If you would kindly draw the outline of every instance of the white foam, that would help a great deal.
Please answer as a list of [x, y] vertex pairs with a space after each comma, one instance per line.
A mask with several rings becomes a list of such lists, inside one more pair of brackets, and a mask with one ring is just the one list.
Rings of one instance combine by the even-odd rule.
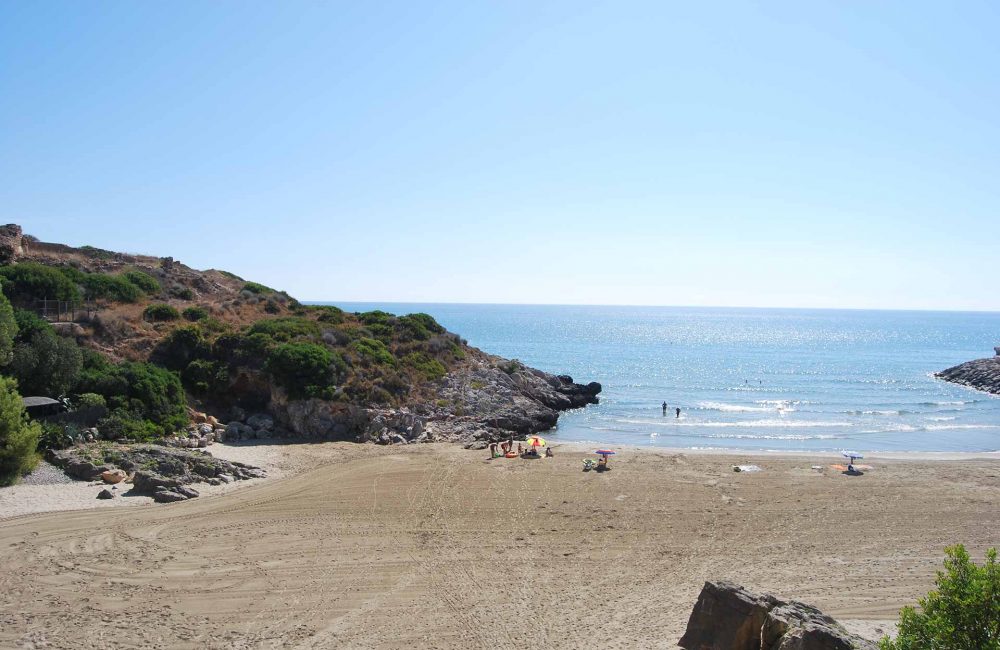
[[723, 421], [719, 422], [705, 421], [674, 421], [661, 422], [642, 420], [621, 419], [615, 421], [622, 424], [631, 424], [647, 426], [672, 427], [736, 428], [743, 427], [751, 428], [768, 427], [783, 428], [800, 427], [804, 428], [819, 427], [851, 427], [852, 423], [836, 421], [816, 421], [773, 419], [738, 421]]

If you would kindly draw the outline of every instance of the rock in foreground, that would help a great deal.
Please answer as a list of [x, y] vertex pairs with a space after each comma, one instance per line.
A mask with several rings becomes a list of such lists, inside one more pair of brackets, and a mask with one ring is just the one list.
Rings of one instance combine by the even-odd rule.
[[875, 644], [847, 632], [834, 620], [813, 607], [796, 601], [784, 601], [770, 595], [755, 594], [734, 583], [721, 581], [705, 583], [690, 617], [685, 633], [678, 645], [686, 650], [875, 650]]

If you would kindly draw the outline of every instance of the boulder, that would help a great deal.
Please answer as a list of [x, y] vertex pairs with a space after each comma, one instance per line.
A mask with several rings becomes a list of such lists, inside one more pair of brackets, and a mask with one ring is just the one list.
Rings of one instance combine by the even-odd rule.
[[110, 484], [116, 484], [122, 482], [127, 476], [126, 472], [120, 469], [107, 470], [109, 471], [102, 472], [101, 477], [104, 482]]
[[144, 470], [136, 471], [133, 477], [133, 487], [137, 492], [144, 493], [153, 493], [161, 489], [174, 489], [182, 484], [180, 480], [173, 478], [169, 478], [156, 473]]
[[247, 425], [258, 431], [271, 432], [274, 427], [274, 419], [265, 414], [255, 414], [246, 420]]
[[198, 497], [199, 493], [192, 488], [185, 486], [181, 485], [172, 489], [173, 492], [176, 492], [184, 496], [189, 499]]
[[167, 503], [187, 500], [189, 497], [170, 489], [163, 488], [156, 491], [152, 494], [153, 499], [158, 503]]
[[874, 643], [848, 633], [832, 619], [813, 607], [796, 601], [787, 602], [770, 595], [753, 593], [734, 583], [720, 581], [706, 582], [692, 611], [685, 634], [677, 644], [685, 650], [876, 650]]
[[10, 264], [26, 252], [26, 245], [21, 227], [15, 224], [0, 225], [0, 264]]
[[214, 425], [207, 422], [199, 424], [197, 428], [197, 433], [201, 435], [211, 434], [214, 430]]
[[109, 489], [105, 488], [100, 491], [97, 496], [97, 499], [106, 500], [115, 498], [115, 494]]

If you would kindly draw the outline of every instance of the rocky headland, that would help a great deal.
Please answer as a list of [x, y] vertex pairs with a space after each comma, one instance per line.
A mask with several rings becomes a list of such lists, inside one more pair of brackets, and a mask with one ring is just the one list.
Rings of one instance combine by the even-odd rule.
[[[0, 283], [22, 326], [13, 346], [28, 358], [35, 345], [58, 349], [66, 372], [47, 383], [39, 382], [30, 394], [66, 398], [79, 412], [54, 421], [65, 428], [62, 445], [111, 441], [152, 441], [176, 448], [203, 448], [218, 440], [337, 440], [389, 444], [452, 441], [476, 448], [509, 437], [520, 438], [555, 427], [560, 412], [596, 403], [602, 386], [595, 382], [582, 384], [565, 375], [554, 375], [478, 350], [425, 314], [396, 315], [378, 311], [349, 313], [332, 306], [304, 305], [288, 294], [220, 270], [196, 271], [173, 258], [125, 254], [94, 247], [41, 242], [11, 224], [0, 227]], [[27, 328], [48, 330], [37, 342]]]
[[966, 362], [934, 374], [936, 378], [963, 385], [996, 395], [1000, 395], [1000, 347], [995, 348], [996, 356]]

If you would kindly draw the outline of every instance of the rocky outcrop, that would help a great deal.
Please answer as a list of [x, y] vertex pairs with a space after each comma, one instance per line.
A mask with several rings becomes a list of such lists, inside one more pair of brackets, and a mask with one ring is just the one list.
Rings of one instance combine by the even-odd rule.
[[877, 644], [848, 633], [834, 620], [813, 607], [796, 601], [784, 601], [770, 595], [755, 594], [734, 583], [721, 581], [705, 583], [690, 617], [686, 632], [677, 644], [685, 650], [875, 650]]
[[995, 348], [998, 356], [970, 361], [944, 370], [935, 374], [936, 378], [963, 385], [996, 395], [1000, 395], [1000, 348]]
[[24, 240], [22, 229], [19, 225], [14, 224], [0, 225], [0, 264], [9, 264], [15, 261], [26, 252], [26, 244]]
[[244, 464], [215, 458], [203, 451], [178, 449], [157, 445], [83, 445], [61, 450], [50, 450], [47, 455], [49, 461], [73, 477], [85, 480], [100, 480], [103, 475], [131, 474], [132, 491], [157, 498], [157, 493], [166, 491], [180, 496], [160, 495], [165, 499], [173, 501], [197, 497], [198, 492], [186, 486], [199, 482], [217, 484], [267, 476], [263, 470]]

